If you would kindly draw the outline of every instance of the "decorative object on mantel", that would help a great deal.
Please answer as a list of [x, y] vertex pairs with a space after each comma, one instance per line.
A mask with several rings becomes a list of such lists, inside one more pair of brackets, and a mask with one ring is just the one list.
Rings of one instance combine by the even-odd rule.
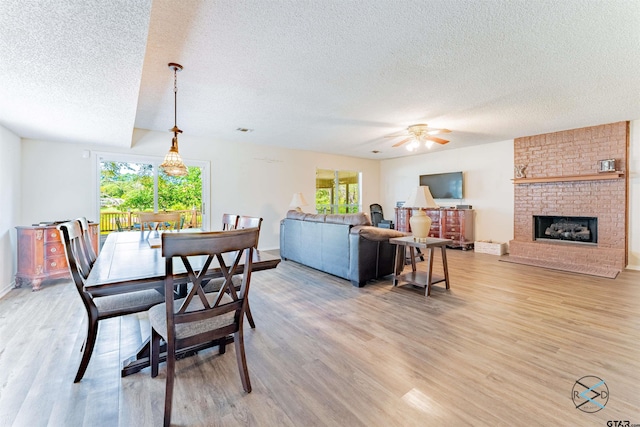
[[185, 176], [188, 172], [178, 151], [178, 133], [184, 132], [177, 127], [177, 72], [182, 70], [183, 68], [180, 64], [174, 63], [168, 63], [168, 67], [174, 71], [174, 126], [171, 130], [174, 134], [171, 147], [160, 167], [168, 176]]
[[289, 207], [290, 207], [299, 212], [302, 212], [301, 207], [305, 206], [309, 206], [303, 195], [301, 192], [296, 192], [298, 193], [294, 193], [291, 201]]
[[406, 207], [417, 208], [409, 219], [410, 226], [415, 241], [425, 241], [429, 233], [432, 221], [423, 209], [426, 208], [436, 208], [439, 206], [435, 203], [428, 186], [420, 186], [415, 188], [404, 206]]
[[598, 172], [602, 173], [603, 172], [612, 172], [616, 170], [615, 165], [615, 159], [608, 159], [604, 160], [600, 160], [598, 163]]
[[528, 165], [515, 165], [514, 168], [515, 174], [515, 178], [526, 178], [525, 170], [527, 166]]

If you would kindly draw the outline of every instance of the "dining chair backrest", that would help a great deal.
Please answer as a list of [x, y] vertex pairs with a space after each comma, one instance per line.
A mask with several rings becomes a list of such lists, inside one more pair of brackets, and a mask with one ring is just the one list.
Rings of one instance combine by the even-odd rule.
[[[245, 297], [248, 290], [253, 252], [258, 236], [259, 231], [256, 227], [242, 230], [231, 230], [227, 232], [208, 232], [169, 234], [162, 234], [162, 254], [166, 262], [165, 292], [169, 289], [168, 295], [173, 295], [174, 286], [173, 282], [174, 258], [180, 258], [189, 275], [190, 282], [193, 286], [179, 308], [172, 312], [173, 298], [167, 298], [167, 313], [168, 319], [173, 318], [176, 324], [197, 320], [221, 314], [211, 308], [218, 307], [222, 295], [226, 292], [237, 302]], [[217, 291], [218, 297], [212, 307], [208, 307], [204, 299], [203, 287], [207, 281], [202, 282], [209, 267], [214, 260], [218, 262], [226, 279], [224, 284]], [[242, 273], [246, 275], [238, 294], [230, 278], [235, 274], [240, 274], [238, 267], [241, 261], [245, 263]], [[194, 298], [199, 298], [204, 306], [201, 314], [196, 316], [192, 311], [185, 313], [186, 309]], [[195, 271], [187, 257], [206, 256], [206, 261], [199, 271]], [[232, 310], [240, 310], [239, 306]]]
[[223, 214], [222, 219], [222, 230], [224, 231], [233, 230], [237, 228], [238, 219], [238, 215], [230, 214]]
[[92, 266], [86, 254], [85, 245], [82, 231], [82, 227], [79, 221], [75, 220], [60, 224], [56, 227], [59, 231], [70, 273], [77, 289], [86, 304], [91, 298], [84, 291], [84, 282], [90, 273]]
[[158, 230], [159, 228], [180, 230], [182, 225], [181, 216], [180, 212], [161, 212], [157, 213], [149, 212], [138, 212], [142, 232], [147, 228], [150, 230]]
[[[201, 343], [224, 339], [230, 334], [234, 334], [237, 361], [244, 390], [250, 392], [251, 388], [246, 361], [242, 328], [248, 301], [254, 247], [257, 242], [259, 231], [256, 227], [242, 230], [231, 230], [227, 231], [171, 234], [166, 233], [162, 235], [162, 254], [165, 259], [165, 303], [150, 309], [149, 316], [152, 329], [151, 361], [152, 369], [151, 375], [156, 376], [158, 372], [160, 336], [164, 339], [167, 345], [166, 359], [167, 363], [164, 422], [165, 427], [170, 424], [176, 356], [176, 350]], [[174, 261], [178, 264], [180, 259], [188, 274], [191, 286], [185, 298], [174, 300]], [[208, 268], [217, 261], [225, 278], [219, 290], [206, 294], [203, 287], [209, 281], [206, 276]], [[235, 289], [232, 276], [241, 273], [243, 277], [239, 292]], [[200, 267], [192, 268], [197, 264], [187, 257], [206, 257], [206, 261]], [[239, 266], [241, 262], [245, 263], [241, 272]]]
[[91, 237], [91, 233], [88, 222], [86, 217], [80, 217], [76, 219], [80, 224], [82, 233], [83, 245], [85, 255], [91, 267], [92, 267], [98, 257], [94, 249]]
[[[258, 228], [260, 231], [263, 219], [259, 217], [243, 216], [238, 217], [237, 229], [254, 228]], [[256, 240], [256, 249], [258, 244], [258, 240]]]

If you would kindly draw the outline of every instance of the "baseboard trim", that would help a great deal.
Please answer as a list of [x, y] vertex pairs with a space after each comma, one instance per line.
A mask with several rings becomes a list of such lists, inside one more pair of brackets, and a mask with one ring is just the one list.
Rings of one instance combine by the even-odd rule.
[[4, 297], [7, 293], [8, 294], [11, 289], [15, 288], [15, 282], [13, 281], [6, 286], [7, 287], [1, 288], [0, 289], [0, 298]]

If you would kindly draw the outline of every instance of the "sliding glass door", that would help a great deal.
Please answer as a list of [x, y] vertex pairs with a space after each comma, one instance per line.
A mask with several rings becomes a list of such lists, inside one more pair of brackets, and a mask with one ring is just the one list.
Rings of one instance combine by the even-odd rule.
[[208, 204], [209, 162], [185, 162], [188, 168], [188, 174], [183, 177], [168, 176], [158, 167], [162, 159], [112, 154], [100, 154], [97, 158], [100, 223], [101, 233], [139, 229], [138, 212], [180, 212], [182, 228], [209, 228], [205, 208]]
[[316, 169], [316, 209], [317, 213], [355, 213], [361, 210], [360, 204], [361, 174], [355, 171], [342, 171], [336, 170]]

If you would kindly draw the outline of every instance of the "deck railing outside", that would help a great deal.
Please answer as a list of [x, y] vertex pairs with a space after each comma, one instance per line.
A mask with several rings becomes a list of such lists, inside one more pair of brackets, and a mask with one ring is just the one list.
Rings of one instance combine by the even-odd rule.
[[[140, 224], [138, 212], [104, 212], [100, 214], [100, 232], [103, 234], [109, 233], [115, 231], [139, 230]], [[182, 220], [182, 228], [201, 228], [202, 224], [202, 213], [198, 210], [187, 210], [171, 211], [174, 212], [180, 212]]]

